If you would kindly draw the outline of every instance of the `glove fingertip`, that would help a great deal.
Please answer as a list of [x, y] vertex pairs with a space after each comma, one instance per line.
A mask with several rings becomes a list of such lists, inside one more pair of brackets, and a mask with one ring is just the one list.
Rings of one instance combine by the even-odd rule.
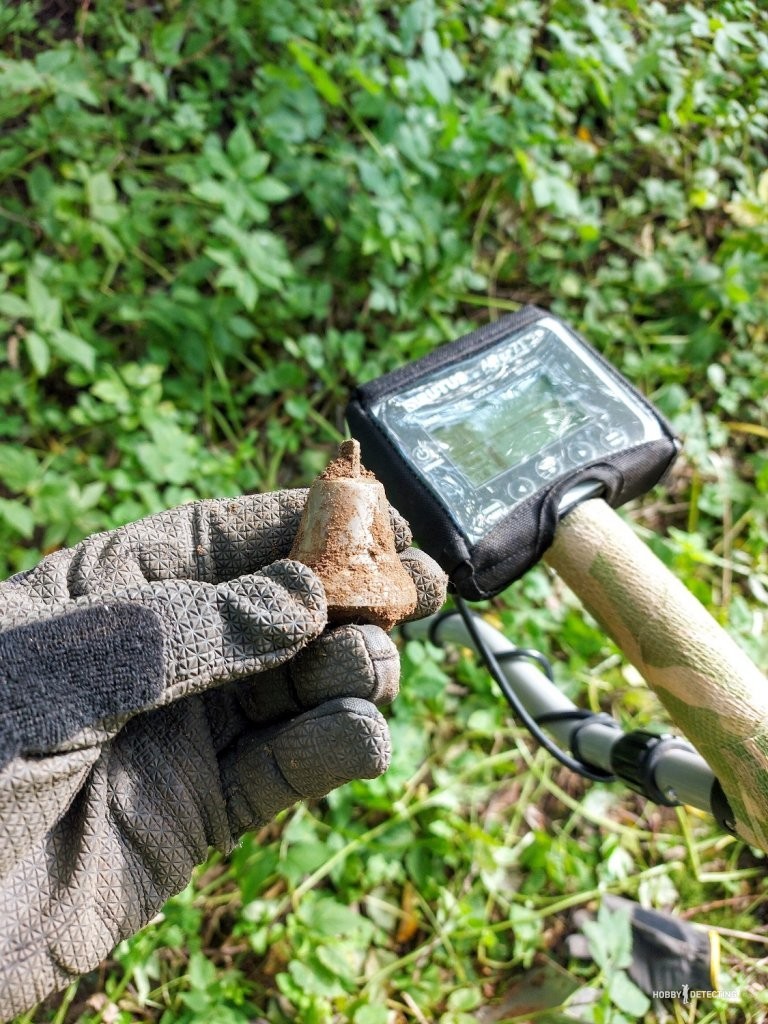
[[448, 577], [435, 560], [424, 551], [414, 548], [409, 548], [398, 557], [415, 582], [417, 594], [417, 608], [409, 617], [410, 620], [422, 618], [437, 612], [445, 602], [447, 594]]
[[283, 558], [256, 572], [216, 586], [216, 600], [222, 624], [222, 654], [227, 678], [260, 672], [283, 663], [295, 655], [321, 633], [327, 622], [327, 604], [322, 584], [312, 571], [300, 563]]
[[314, 712], [300, 718], [273, 740], [273, 753], [286, 779], [292, 787], [306, 797], [322, 797], [333, 789], [355, 779], [374, 779], [387, 770], [391, 760], [391, 744], [387, 723], [375, 706], [366, 700], [354, 698], [342, 698], [330, 702]]
[[321, 582], [314, 572], [305, 565], [295, 560], [286, 558], [275, 561], [258, 572], [253, 579], [266, 578], [274, 583], [285, 592], [279, 606], [274, 609], [276, 618], [295, 624], [296, 631], [302, 634], [303, 642], [309, 641], [320, 634], [327, 624], [327, 602], [325, 592]]
[[391, 745], [387, 723], [372, 703], [357, 698], [340, 698], [302, 715], [287, 724], [258, 731], [244, 739], [222, 759], [221, 772], [232, 836], [262, 826], [280, 811], [304, 798], [320, 798], [339, 786], [358, 778], [376, 778], [388, 768], [391, 758]]

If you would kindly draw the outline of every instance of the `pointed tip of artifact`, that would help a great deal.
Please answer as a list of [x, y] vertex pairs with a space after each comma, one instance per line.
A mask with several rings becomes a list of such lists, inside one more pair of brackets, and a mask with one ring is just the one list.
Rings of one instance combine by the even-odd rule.
[[357, 479], [365, 474], [361, 462], [361, 454], [359, 441], [353, 439], [344, 440], [338, 447], [337, 455], [329, 464], [321, 476], [326, 479], [349, 478]]
[[358, 477], [361, 475], [361, 450], [359, 442], [355, 439], [347, 439], [340, 444], [338, 448], [337, 459], [346, 462], [349, 467], [349, 476]]

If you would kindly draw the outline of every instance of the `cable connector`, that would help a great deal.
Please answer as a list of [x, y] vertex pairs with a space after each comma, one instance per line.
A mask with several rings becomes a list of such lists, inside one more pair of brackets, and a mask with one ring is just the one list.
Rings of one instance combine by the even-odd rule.
[[672, 749], [691, 751], [695, 749], [686, 741], [673, 735], [661, 735], [642, 730], [635, 730], [620, 737], [611, 749], [611, 765], [614, 773], [632, 789], [655, 803], [667, 806], [678, 806], [680, 801], [661, 790], [655, 780], [656, 769], [660, 760]]

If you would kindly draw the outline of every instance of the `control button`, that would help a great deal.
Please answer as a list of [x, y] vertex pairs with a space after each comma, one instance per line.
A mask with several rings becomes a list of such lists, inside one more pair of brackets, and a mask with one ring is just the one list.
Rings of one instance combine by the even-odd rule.
[[420, 472], [425, 475], [432, 473], [445, 465], [445, 461], [441, 453], [434, 448], [421, 441], [413, 448], [413, 457], [414, 463], [418, 465]]
[[625, 444], [625, 437], [624, 432], [617, 428], [613, 428], [603, 435], [603, 440], [610, 448], [617, 449]]
[[566, 450], [566, 454], [569, 461], [575, 465], [579, 465], [592, 460], [597, 457], [597, 452], [594, 446], [582, 441], [571, 444]]
[[559, 465], [558, 461], [554, 455], [547, 455], [542, 458], [534, 465], [537, 472], [542, 479], [548, 479], [554, 477], [557, 473], [559, 469]]
[[519, 477], [510, 482], [506, 488], [507, 494], [516, 502], [520, 501], [535, 491], [535, 485], [529, 478]]
[[436, 452], [422, 441], [419, 441], [413, 451], [413, 456], [416, 461], [421, 462], [426, 462], [435, 458]]
[[498, 522], [509, 510], [508, 506], [497, 500], [492, 502], [478, 515], [477, 520], [478, 524], [484, 528], [489, 528]]

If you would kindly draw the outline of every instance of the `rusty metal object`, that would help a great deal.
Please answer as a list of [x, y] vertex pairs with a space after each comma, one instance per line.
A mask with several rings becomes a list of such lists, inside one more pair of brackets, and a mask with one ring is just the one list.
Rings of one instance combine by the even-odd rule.
[[329, 622], [337, 624], [354, 622], [371, 623], [389, 629], [415, 611], [417, 598], [415, 583], [398, 558], [390, 520], [389, 507], [382, 484], [360, 463], [360, 445], [355, 439], [340, 444], [336, 457], [312, 484], [290, 557], [311, 567], [323, 584], [327, 597]]

